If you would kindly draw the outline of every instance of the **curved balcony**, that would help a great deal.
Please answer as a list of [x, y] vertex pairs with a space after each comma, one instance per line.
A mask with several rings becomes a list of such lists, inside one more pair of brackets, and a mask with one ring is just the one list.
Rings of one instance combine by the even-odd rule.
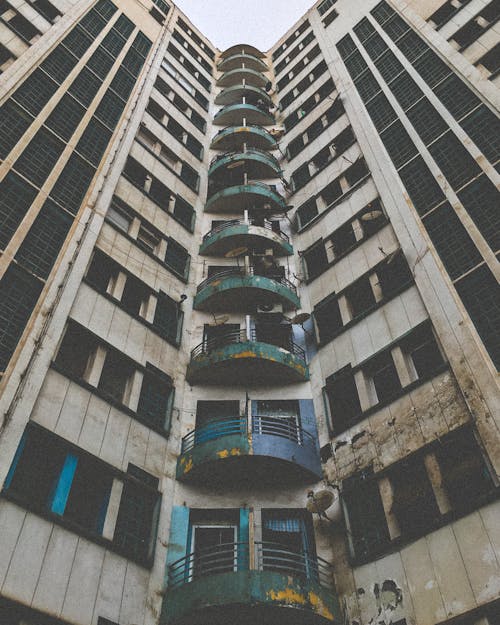
[[217, 155], [211, 162], [208, 175], [216, 180], [224, 180], [228, 173], [227, 169], [231, 170], [239, 167], [241, 171], [245, 171], [251, 179], [262, 179], [279, 178], [282, 174], [282, 170], [276, 158], [267, 152], [253, 148], [250, 148], [245, 151], [240, 151]]
[[267, 542], [256, 542], [249, 545], [245, 543], [229, 543], [191, 553], [170, 565], [168, 571], [168, 587], [160, 621], [160, 625], [212, 625], [216, 623], [237, 623], [244, 625], [326, 625], [334, 622], [342, 623], [339, 601], [334, 587], [332, 566], [321, 558], [301, 552], [295, 552], [283, 544]]
[[236, 102], [224, 107], [214, 117], [213, 124], [223, 126], [244, 124], [254, 124], [263, 126], [267, 125], [271, 125], [275, 123], [274, 116], [269, 112], [268, 108], [262, 107], [255, 104], [241, 102]]
[[265, 62], [261, 58], [245, 53], [239, 52], [221, 60], [217, 66], [217, 70], [223, 72], [229, 71], [241, 67], [247, 67], [256, 71], [267, 72], [269, 69]]
[[212, 483], [235, 485], [262, 483], [281, 485], [285, 483], [295, 483], [299, 480], [304, 483], [318, 481], [322, 475], [318, 447], [313, 436], [298, 425], [295, 417], [252, 416], [229, 418], [213, 421], [191, 432], [183, 438], [181, 452], [177, 465], [177, 480], [201, 484]]
[[277, 148], [276, 140], [270, 132], [257, 125], [248, 125], [244, 126], [232, 126], [222, 129], [212, 138], [211, 149], [224, 150], [235, 150], [242, 147], [246, 143], [248, 147], [266, 150], [273, 150]]
[[274, 256], [288, 256], [293, 254], [293, 249], [289, 242], [289, 237], [280, 230], [274, 230], [272, 222], [264, 219], [252, 219], [248, 221], [240, 220], [231, 220], [221, 223], [205, 234], [199, 251], [201, 255], [223, 256], [232, 250], [243, 247], [253, 250], [260, 251], [272, 248]]
[[239, 67], [226, 72], [217, 80], [216, 85], [220, 87], [228, 87], [237, 85], [242, 83], [256, 87], [262, 88], [271, 81], [266, 76], [260, 72], [250, 68], [244, 67]]
[[215, 104], [220, 106], [238, 103], [244, 97], [249, 96], [256, 101], [260, 100], [269, 107], [272, 105], [271, 97], [262, 89], [249, 85], [238, 84], [238, 85], [231, 86], [224, 89], [215, 97]]
[[254, 268], [250, 266], [248, 274], [244, 268], [236, 267], [230, 267], [211, 276], [199, 284], [193, 304], [195, 310], [214, 312], [249, 312], [256, 309], [262, 302], [282, 305], [284, 310], [292, 310], [301, 307], [296, 287], [288, 280], [280, 274], [279, 270], [284, 268], [278, 267], [276, 273], [269, 275], [259, 275]]
[[225, 188], [212, 194], [207, 201], [205, 207], [205, 211], [209, 213], [214, 212], [242, 212], [246, 209], [262, 209], [274, 212], [286, 212], [287, 206], [284, 197], [279, 194], [274, 188], [264, 183], [256, 182], [251, 182], [245, 185], [243, 184]]
[[265, 54], [255, 47], [251, 45], [245, 44], [235, 44], [221, 53], [220, 58], [225, 59], [239, 53], [246, 54], [254, 56], [258, 58], [264, 58]]
[[229, 332], [225, 335], [202, 343], [191, 352], [191, 360], [187, 370], [186, 378], [189, 384], [227, 385], [232, 384], [241, 386], [283, 384], [309, 381], [309, 373], [304, 350], [293, 342], [291, 337], [280, 345], [258, 340], [256, 331], [252, 330], [247, 337], [246, 331]]

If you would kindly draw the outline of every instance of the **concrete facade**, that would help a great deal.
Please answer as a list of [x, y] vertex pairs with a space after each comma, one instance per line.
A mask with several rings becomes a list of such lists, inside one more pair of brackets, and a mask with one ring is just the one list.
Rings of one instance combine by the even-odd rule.
[[344, 622], [353, 625], [495, 625], [500, 617], [500, 551], [498, 488], [500, 452], [498, 241], [498, 60], [498, 5], [486, 1], [438, 2], [325, 0], [318, 2], [266, 53], [246, 42], [220, 52], [177, 7], [159, 0], [51, 2], [6, 2], [0, 13], [1, 110], [0, 129], [0, 564], [0, 624], [140, 625], [218, 623], [233, 620], [263, 624]]

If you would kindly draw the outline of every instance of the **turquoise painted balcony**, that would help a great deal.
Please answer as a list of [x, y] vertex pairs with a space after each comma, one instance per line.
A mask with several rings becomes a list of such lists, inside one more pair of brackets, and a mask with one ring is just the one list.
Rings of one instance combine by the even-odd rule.
[[213, 124], [221, 126], [230, 126], [253, 124], [265, 126], [275, 124], [275, 120], [273, 116], [269, 111], [269, 107], [262, 106], [258, 106], [249, 102], [238, 101], [222, 108], [214, 117]]
[[251, 45], [241, 43], [243, 44], [236, 44], [227, 49], [221, 53], [220, 58], [225, 59], [235, 55], [236, 54], [246, 54], [254, 56], [258, 58], [264, 58], [265, 54], [255, 47]]
[[246, 209], [261, 209], [276, 213], [277, 212], [284, 212], [288, 209], [284, 197], [277, 192], [275, 188], [260, 182], [249, 182], [251, 183], [232, 186], [222, 189], [211, 194], [205, 205], [205, 211], [209, 213], [216, 212], [226, 212], [235, 213], [242, 212]]
[[270, 542], [235, 542], [202, 549], [189, 554], [170, 565], [168, 569], [168, 585], [159, 625], [215, 625], [223, 623], [236, 623], [243, 625], [328, 625], [343, 622], [339, 601], [335, 589], [332, 566], [320, 557], [301, 551], [292, 551], [288, 546]]
[[278, 417], [254, 415], [249, 417], [239, 416], [213, 420], [192, 431], [182, 439], [181, 454], [178, 459], [176, 477], [179, 481], [201, 485], [212, 483], [236, 486], [251, 485], [256, 483], [276, 486], [293, 483], [310, 483], [319, 480], [322, 476], [321, 464], [317, 437], [300, 427], [296, 415], [288, 417], [283, 415]]
[[280, 178], [282, 174], [282, 170], [276, 158], [267, 152], [253, 148], [249, 148], [245, 151], [240, 151], [217, 155], [211, 162], [208, 174], [214, 182], [227, 180], [231, 170], [238, 169], [245, 172], [252, 179], [271, 179]]
[[273, 150], [277, 148], [277, 142], [273, 135], [268, 131], [258, 125], [248, 125], [244, 126], [232, 126], [222, 129], [212, 138], [211, 149], [224, 150], [224, 151], [241, 149], [245, 143], [248, 147], [264, 150]]
[[256, 101], [260, 100], [269, 107], [273, 104], [270, 97], [263, 89], [249, 85], [238, 84], [238, 85], [231, 86], [224, 89], [215, 97], [215, 104], [218, 105], [223, 106], [240, 102], [243, 97], [249, 97]]
[[232, 55], [221, 60], [217, 67], [218, 71], [225, 72], [244, 66], [257, 71], [266, 72], [270, 70], [262, 59], [250, 54], [238, 52], [238, 53]]
[[275, 271], [269, 275], [259, 275], [253, 266], [246, 269], [236, 266], [221, 270], [206, 279], [198, 285], [197, 293], [194, 299], [193, 308], [196, 310], [212, 312], [250, 312], [263, 302], [267, 304], [281, 304], [284, 310], [292, 310], [300, 308], [300, 300], [295, 286], [283, 276], [284, 267], [276, 267]]
[[277, 230], [276, 223], [263, 219], [237, 220], [230, 220], [218, 224], [204, 235], [199, 254], [210, 256], [223, 256], [232, 250], [243, 247], [262, 252], [267, 249], [272, 249], [274, 256], [289, 256], [293, 254], [293, 249], [289, 241], [289, 237], [279, 229], [279, 222]]
[[268, 334], [261, 336], [254, 328], [247, 336], [247, 331], [230, 331], [225, 334], [204, 342], [192, 350], [186, 376], [188, 383], [192, 385], [238, 385], [243, 388], [257, 385], [290, 384], [309, 380], [309, 373], [304, 350], [293, 341], [290, 335], [275, 343], [270, 342], [276, 338]]
[[250, 68], [244, 67], [240, 67], [226, 72], [217, 80], [216, 85], [220, 87], [228, 87], [240, 84], [244, 84], [262, 88], [269, 82], [269, 78], [260, 72]]

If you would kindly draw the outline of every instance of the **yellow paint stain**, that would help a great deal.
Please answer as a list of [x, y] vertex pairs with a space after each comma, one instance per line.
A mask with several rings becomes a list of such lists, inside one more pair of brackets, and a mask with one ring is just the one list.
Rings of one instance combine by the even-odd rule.
[[332, 621], [334, 620], [334, 616], [319, 596], [311, 591], [308, 595], [308, 598], [311, 605], [316, 613], [325, 618]]
[[232, 358], [236, 359], [241, 358], [257, 358], [257, 354], [255, 352], [249, 351], [244, 351], [246, 352], [242, 352], [232, 355]]
[[306, 597], [303, 594], [299, 593], [292, 588], [286, 588], [286, 589], [277, 591], [271, 590], [266, 593], [268, 598], [273, 601], [283, 602], [289, 605], [305, 605], [307, 601]]
[[183, 469], [184, 473], [185, 474], [191, 471], [193, 467], [193, 461], [192, 457], [190, 457]]
[[238, 448], [233, 448], [230, 453], [232, 457], [233, 456], [240, 456], [241, 454], [241, 450]]
[[218, 451], [217, 454], [218, 458], [223, 459], [228, 458], [230, 453], [228, 449], [223, 449], [225, 450]]

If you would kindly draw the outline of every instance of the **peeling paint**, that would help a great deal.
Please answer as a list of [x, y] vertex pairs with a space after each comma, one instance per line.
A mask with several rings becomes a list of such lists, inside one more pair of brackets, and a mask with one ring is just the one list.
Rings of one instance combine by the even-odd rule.
[[335, 616], [332, 613], [317, 594], [310, 591], [308, 595], [309, 602], [312, 606], [315, 612], [320, 615], [327, 619], [333, 621]]
[[189, 457], [183, 469], [183, 470], [185, 474], [191, 471], [193, 467], [193, 461], [192, 457]]

